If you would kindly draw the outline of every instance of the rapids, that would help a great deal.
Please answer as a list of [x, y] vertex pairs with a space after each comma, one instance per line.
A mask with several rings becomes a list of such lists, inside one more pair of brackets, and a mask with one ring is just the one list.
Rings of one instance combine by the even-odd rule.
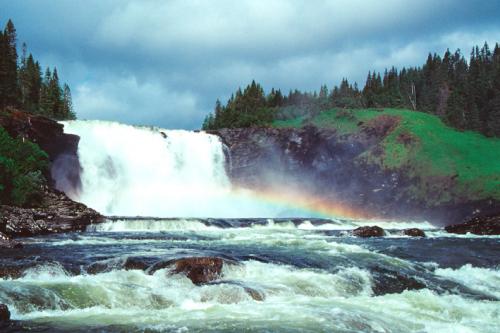
[[[46, 236], [27, 239], [23, 250], [7, 250], [0, 254], [2, 267], [23, 267], [20, 276], [0, 279], [0, 302], [8, 305], [16, 322], [3, 331], [12, 332], [27, 330], [34, 332], [271, 332], [275, 331], [298, 332], [497, 332], [500, 327], [500, 277], [498, 249], [500, 241], [499, 237], [443, 237], [443, 230], [429, 227], [425, 231], [431, 236], [425, 239], [398, 236], [397, 230], [391, 229], [388, 237], [374, 239], [361, 239], [349, 236], [344, 232], [366, 221], [288, 219], [113, 219], [103, 224], [90, 226], [87, 232]], [[223, 275], [217, 283], [196, 286], [185, 275], [168, 275], [169, 267], [151, 273], [147, 270], [125, 269], [127, 260], [133, 259], [149, 266], [175, 257], [216, 256], [230, 261], [223, 268]], [[398, 276], [412, 277], [422, 285], [420, 289], [394, 290]], [[263, 301], [254, 300], [244, 289], [251, 288], [263, 296]]]

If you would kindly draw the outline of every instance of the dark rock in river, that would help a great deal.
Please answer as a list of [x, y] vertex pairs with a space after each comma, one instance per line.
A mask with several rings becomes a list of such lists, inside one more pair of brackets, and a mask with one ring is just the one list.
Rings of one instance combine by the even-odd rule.
[[253, 299], [257, 301], [262, 301], [266, 298], [264, 292], [260, 291], [257, 289], [253, 287], [248, 286], [248, 285], [241, 281], [227, 280], [223, 280], [221, 281], [217, 281], [211, 282], [208, 284], [213, 285], [223, 285], [223, 284], [239, 286], [240, 287]]
[[0, 304], [0, 322], [10, 321], [10, 312], [7, 306], [3, 304]]
[[186, 258], [176, 259], [158, 263], [154, 265], [148, 270], [150, 274], [162, 268], [171, 267], [170, 274], [184, 274], [195, 284], [201, 284], [210, 282], [218, 279], [221, 275], [224, 260], [216, 257], [194, 257], [190, 258]]
[[422, 230], [418, 228], [408, 228], [410, 229], [406, 229], [402, 230], [402, 234], [407, 236], [414, 237], [426, 237], [425, 232]]
[[23, 274], [25, 267], [23, 266], [13, 266], [1, 265], [0, 268], [0, 278], [6, 278], [15, 279], [20, 278]]
[[186, 258], [180, 259], [175, 261], [174, 266], [172, 273], [180, 273], [184, 274], [195, 284], [200, 284], [209, 282], [218, 279], [221, 275], [223, 265], [223, 261], [221, 258], [211, 257], [200, 257], [198, 258]]
[[123, 265], [123, 269], [128, 270], [145, 270], [148, 268], [148, 264], [137, 258], [128, 257], [124, 262]]
[[373, 277], [372, 289], [375, 296], [383, 295], [385, 294], [400, 293], [406, 290], [417, 290], [426, 288], [425, 284], [419, 281], [414, 278], [398, 272], [389, 270], [379, 267], [375, 268], [372, 268], [371, 272]]
[[148, 264], [139, 258], [129, 257], [124, 258], [114, 258], [106, 260], [98, 261], [91, 264], [86, 268], [86, 272], [93, 275], [96, 274], [108, 272], [115, 270], [146, 270], [149, 266]]
[[[14, 240], [13, 240], [2, 232], [0, 232], [0, 249], [3, 248], [22, 248], [22, 244], [21, 243]], [[1, 271], [1, 267], [0, 269]]]
[[463, 234], [470, 233], [480, 235], [500, 235], [500, 215], [496, 215], [494, 216], [481, 216], [475, 217], [461, 224], [451, 225], [444, 228], [449, 233]]
[[382, 237], [386, 234], [385, 233], [383, 229], [377, 226], [364, 226], [356, 228], [351, 232], [354, 236], [366, 238], [369, 237]]
[[100, 214], [80, 203], [75, 202], [68, 198], [64, 193], [48, 188], [45, 191], [43, 201], [41, 207], [31, 208], [24, 208], [4, 205], [0, 205], [0, 228], [6, 235], [10, 237], [31, 236], [43, 234], [76, 231], [84, 231], [87, 225], [94, 223], [102, 222], [105, 219]]

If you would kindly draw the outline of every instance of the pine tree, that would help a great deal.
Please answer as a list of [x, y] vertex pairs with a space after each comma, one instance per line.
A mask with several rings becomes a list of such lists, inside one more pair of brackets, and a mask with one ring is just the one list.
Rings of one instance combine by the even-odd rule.
[[18, 106], [20, 99], [20, 93], [18, 85], [17, 51], [16, 47], [17, 37], [16, 30], [11, 20], [9, 20], [0, 39], [0, 79], [1, 83], [0, 90], [0, 107], [7, 106]]
[[52, 115], [52, 100], [50, 94], [50, 84], [52, 76], [52, 75], [51, 71], [49, 67], [47, 67], [45, 73], [42, 83], [41, 87], [40, 106], [40, 114], [45, 116], [47, 117], [51, 117]]
[[489, 134], [493, 135], [494, 136], [500, 137], [500, 90], [499, 92], [498, 90], [497, 95], [494, 99], [492, 99], [489, 106], [490, 108], [488, 123]]
[[55, 67], [50, 80], [49, 87], [49, 93], [51, 105], [50, 110], [51, 117], [55, 119], [61, 120], [65, 118], [62, 112], [63, 108], [63, 104], [62, 93], [59, 82], [58, 73]]
[[[493, 58], [495, 70], [492, 82], [492, 97], [489, 103], [488, 121], [487, 119], [489, 134], [495, 136], [500, 137], [500, 63], [495, 63], [498, 59]], [[498, 50], [498, 44], [496, 46], [494, 54], [499, 55]]]
[[28, 58], [26, 63], [28, 80], [28, 88], [25, 107], [28, 112], [40, 113], [40, 97], [42, 86], [42, 79], [41, 68], [38, 62], [35, 62], [31, 53]]
[[62, 110], [61, 119], [68, 120], [72, 120], [76, 119], [76, 115], [73, 109], [73, 106], [71, 92], [69, 86], [66, 84], [64, 84], [63, 89], [63, 99]]

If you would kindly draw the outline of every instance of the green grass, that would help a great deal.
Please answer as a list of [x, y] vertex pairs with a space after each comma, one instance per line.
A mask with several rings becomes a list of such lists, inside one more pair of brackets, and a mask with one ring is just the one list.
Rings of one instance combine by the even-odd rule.
[[272, 124], [273, 127], [280, 128], [298, 128], [302, 126], [303, 120], [305, 118], [301, 117], [296, 118], [287, 120], [275, 120]]
[[[462, 132], [446, 126], [438, 117], [425, 113], [400, 109], [367, 109], [345, 110], [333, 109], [323, 112], [308, 121], [319, 127], [336, 129], [339, 134], [354, 134], [362, 130], [362, 125], [371, 121], [375, 123], [377, 118], [383, 115], [393, 116], [399, 118], [399, 124], [383, 140], [380, 145], [383, 149], [383, 154], [377, 153], [375, 149], [367, 150], [358, 157], [359, 161], [378, 164], [385, 169], [394, 169], [405, 168], [411, 177], [421, 177], [420, 186], [409, 189], [415, 197], [423, 199], [437, 193], [442, 193], [437, 200], [444, 202], [463, 199], [484, 199], [489, 198], [500, 199], [500, 138], [488, 138], [478, 133], [468, 131]], [[278, 127], [299, 127], [305, 124], [304, 118], [273, 123]], [[412, 138], [410, 143], [404, 143], [397, 139], [402, 135]]]

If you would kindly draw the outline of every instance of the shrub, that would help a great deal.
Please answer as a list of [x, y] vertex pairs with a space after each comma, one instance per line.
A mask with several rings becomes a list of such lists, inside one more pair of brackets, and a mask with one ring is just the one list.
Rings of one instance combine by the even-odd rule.
[[22, 206], [26, 206], [39, 203], [42, 197], [42, 188], [45, 181], [42, 173], [47, 170], [48, 164], [48, 156], [39, 146], [31, 142], [17, 138], [13, 138], [0, 126], [0, 204], [10, 204]]

